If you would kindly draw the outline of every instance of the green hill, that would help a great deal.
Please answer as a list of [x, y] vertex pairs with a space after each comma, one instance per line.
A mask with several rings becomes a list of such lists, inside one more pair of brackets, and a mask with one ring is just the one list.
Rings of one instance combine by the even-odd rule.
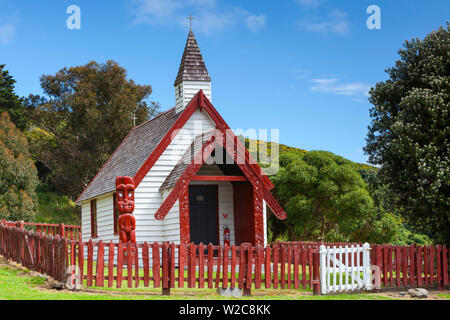
[[57, 224], [62, 223], [70, 225], [80, 225], [81, 222], [79, 210], [76, 206], [74, 202], [64, 195], [60, 195], [52, 191], [44, 184], [40, 184], [37, 189], [37, 192], [39, 204], [39, 210], [35, 218], [35, 222], [48, 223], [53, 223]]
[[[283, 144], [273, 143], [267, 143], [267, 152], [270, 156], [271, 154], [272, 148], [278, 146], [279, 153], [281, 154], [289, 152], [293, 152], [301, 154], [303, 153], [307, 153], [309, 151], [302, 149], [288, 146]], [[364, 171], [373, 171], [377, 172], [378, 168], [367, 164], [358, 163], [351, 161], [355, 168], [363, 174]], [[256, 143], [258, 149], [260, 148], [261, 142], [260, 140], [254, 140], [246, 138], [245, 141], [245, 145], [248, 150], [252, 152], [258, 151], [251, 148], [251, 142]], [[242, 136], [239, 137], [242, 138]]]

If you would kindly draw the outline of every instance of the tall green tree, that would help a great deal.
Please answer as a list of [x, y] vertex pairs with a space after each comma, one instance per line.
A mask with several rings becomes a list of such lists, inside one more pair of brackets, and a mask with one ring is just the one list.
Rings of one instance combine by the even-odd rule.
[[110, 156], [134, 125], [132, 117], [136, 116], [136, 126], [158, 113], [159, 105], [147, 102], [152, 90], [150, 85], [138, 85], [132, 80], [127, 78], [126, 70], [113, 61], [99, 63], [92, 61], [85, 65], [62, 69], [54, 75], [45, 75], [40, 78], [41, 85], [46, 97], [30, 96], [27, 100], [27, 105], [33, 106], [35, 123], [42, 130], [46, 138], [40, 140], [41, 143], [37, 152], [37, 160], [51, 170], [48, 180], [59, 192], [74, 198], [80, 193]]
[[275, 185], [275, 195], [280, 203], [286, 210], [287, 218], [285, 222], [272, 222], [274, 235], [279, 234], [283, 223], [285, 230], [287, 227], [289, 240], [306, 241], [356, 241], [389, 242], [393, 236], [394, 231], [389, 226], [391, 217], [387, 217], [378, 215], [364, 181], [352, 162], [328, 152], [322, 151], [312, 151], [307, 153], [290, 152], [280, 155], [280, 170], [272, 179]]
[[9, 114], [11, 119], [16, 126], [22, 130], [26, 129], [29, 125], [30, 120], [27, 113], [22, 100], [14, 91], [16, 81], [14, 79], [5, 68], [5, 65], [0, 65], [0, 113], [7, 111]]
[[28, 221], [33, 220], [37, 207], [37, 198], [35, 190], [38, 184], [37, 171], [30, 157], [28, 150], [28, 142], [21, 132], [11, 121], [7, 112], [3, 112], [0, 116], [0, 219], [13, 220], [24, 220]]
[[427, 234], [437, 242], [450, 244], [450, 66], [450, 24], [428, 35], [423, 40], [415, 39], [405, 42], [404, 48], [399, 51], [400, 58], [393, 67], [387, 70], [389, 79], [376, 85], [370, 92], [370, 101], [373, 105], [370, 112], [372, 121], [368, 134], [365, 150], [369, 157], [370, 162], [380, 166], [378, 173], [381, 183], [387, 186], [391, 198], [408, 225], [413, 226], [415, 230]]

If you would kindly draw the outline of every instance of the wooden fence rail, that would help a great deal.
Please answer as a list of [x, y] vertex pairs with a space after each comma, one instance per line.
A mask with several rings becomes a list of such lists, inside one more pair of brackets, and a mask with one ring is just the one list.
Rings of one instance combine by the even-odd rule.
[[57, 236], [56, 238], [42, 233], [35, 233], [31, 231], [12, 226], [0, 225], [0, 254], [7, 259], [10, 259], [21, 264], [28, 269], [49, 275], [59, 282], [64, 282], [66, 278], [67, 259], [68, 249], [67, 247], [68, 241]]
[[68, 225], [62, 224], [64, 223], [59, 224], [39, 223], [31, 223], [22, 221], [14, 222], [3, 220], [1, 220], [0, 223], [1, 224], [9, 226], [13, 226], [30, 230], [36, 233], [42, 233], [54, 236], [60, 236], [61, 238], [65, 238], [73, 240], [79, 239], [81, 236], [81, 226]]

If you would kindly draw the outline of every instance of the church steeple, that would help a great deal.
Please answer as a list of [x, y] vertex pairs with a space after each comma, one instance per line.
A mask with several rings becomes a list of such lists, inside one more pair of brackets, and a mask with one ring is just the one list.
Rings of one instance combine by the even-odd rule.
[[174, 84], [175, 88], [176, 106], [176, 111], [178, 112], [182, 111], [192, 98], [199, 90], [203, 90], [206, 97], [211, 101], [211, 79], [209, 75], [195, 37], [192, 31], [190, 31], [187, 40], [177, 76]]

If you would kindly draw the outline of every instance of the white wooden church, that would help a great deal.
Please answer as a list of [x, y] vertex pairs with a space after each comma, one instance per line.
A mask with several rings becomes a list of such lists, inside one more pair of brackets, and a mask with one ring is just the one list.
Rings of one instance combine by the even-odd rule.
[[148, 242], [201, 243], [224, 244], [224, 235], [228, 233], [231, 246], [243, 243], [267, 244], [267, 206], [280, 219], [285, 219], [285, 213], [270, 193], [274, 187], [232, 132], [212, 103], [211, 80], [194, 35], [190, 30], [175, 83], [175, 107], [138, 126], [134, 127], [75, 202], [81, 206], [82, 222], [82, 241], [119, 241], [117, 220], [118, 216], [115, 194], [115, 177], [120, 176], [132, 176], [136, 186], [135, 195], [136, 242]]

